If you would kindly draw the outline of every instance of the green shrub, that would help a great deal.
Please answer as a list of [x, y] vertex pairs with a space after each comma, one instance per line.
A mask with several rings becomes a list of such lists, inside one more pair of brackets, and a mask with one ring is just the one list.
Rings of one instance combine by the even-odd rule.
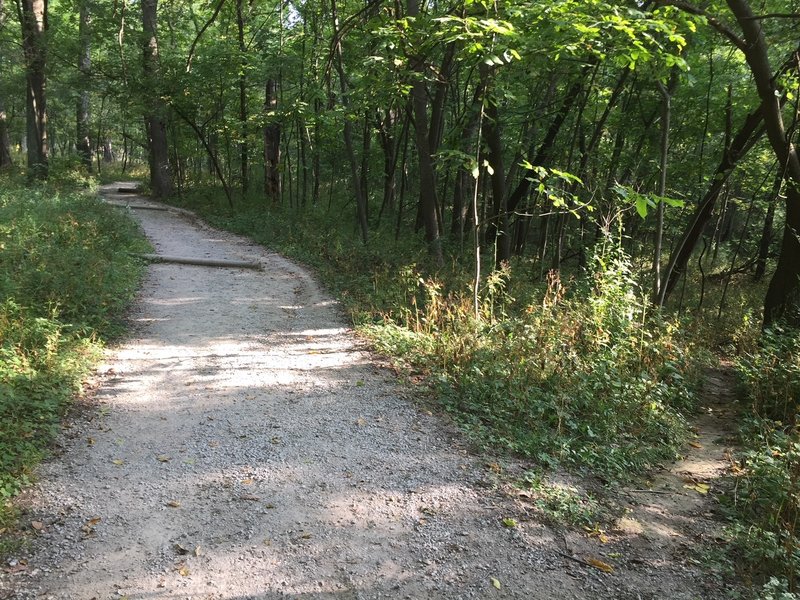
[[772, 578], [769, 583], [776, 592], [770, 597], [789, 598], [778, 585], [785, 582], [785, 592], [797, 592], [800, 563], [800, 533], [797, 528], [800, 517], [800, 431], [797, 420], [800, 397], [800, 332], [779, 327], [764, 332], [759, 350], [743, 357], [738, 364], [753, 414], [742, 429], [742, 446], [734, 478], [736, 492], [729, 497], [735, 520], [729, 531], [740, 555], [739, 566], [757, 581]]
[[[51, 188], [25, 189], [7, 181], [0, 195], [0, 500], [14, 496], [29, 480], [32, 468], [44, 454], [48, 443], [58, 431], [60, 420], [101, 349], [103, 339], [119, 331], [119, 316], [135, 292], [143, 266], [129, 253], [148, 249], [135, 225], [120, 212], [94, 198], [76, 193], [56, 193]], [[0, 504], [0, 522], [4, 519], [7, 508]]]

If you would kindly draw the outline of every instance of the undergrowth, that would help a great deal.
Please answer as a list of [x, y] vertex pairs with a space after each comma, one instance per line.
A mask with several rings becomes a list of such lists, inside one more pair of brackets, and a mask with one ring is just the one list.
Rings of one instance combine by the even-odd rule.
[[120, 331], [119, 314], [133, 296], [143, 267], [129, 252], [147, 250], [147, 245], [134, 224], [119, 212], [82, 192], [56, 190], [74, 188], [69, 182], [36, 189], [27, 189], [7, 179], [0, 182], [0, 527], [10, 516], [9, 499], [31, 480], [32, 467], [44, 456], [48, 444], [58, 430], [61, 417], [81, 385], [104, 340]]
[[427, 376], [444, 406], [480, 445], [532, 458], [546, 465], [588, 469], [609, 480], [627, 479], [661, 461], [674, 458], [686, 434], [685, 416], [693, 409], [693, 393], [705, 355], [690, 344], [678, 322], [651, 315], [648, 301], [634, 279], [620, 244], [607, 238], [596, 247], [591, 269], [563, 281], [553, 274], [543, 283], [533, 273], [539, 271], [521, 260], [484, 278], [480, 292], [480, 313], [474, 314], [470, 282], [472, 266], [452, 256], [444, 268], [432, 269], [418, 239], [396, 239], [388, 227], [373, 228], [368, 245], [359, 243], [356, 231], [337, 223], [340, 208], [302, 207], [302, 215], [288, 208], [267, 206], [262, 200], [239, 201], [233, 212], [212, 193], [194, 192], [189, 205], [214, 225], [241, 233], [314, 267], [327, 284], [339, 294], [361, 332], [369, 337], [378, 350], [392, 356], [410, 371]]
[[737, 552], [736, 563], [741, 572], [757, 584], [765, 583], [761, 597], [790, 600], [800, 597], [798, 574], [800, 570], [800, 423], [797, 418], [800, 407], [800, 331], [776, 327], [763, 333], [760, 347], [739, 360], [738, 367], [752, 411], [742, 430], [742, 447], [734, 473], [735, 490], [729, 499], [733, 513], [733, 524], [730, 530]]

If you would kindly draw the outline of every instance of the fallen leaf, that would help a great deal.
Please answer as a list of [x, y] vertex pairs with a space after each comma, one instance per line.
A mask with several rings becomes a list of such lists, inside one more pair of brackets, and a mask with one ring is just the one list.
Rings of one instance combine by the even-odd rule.
[[179, 574], [184, 577], [189, 576], [190, 572], [189, 568], [185, 565], [181, 565], [178, 571]]
[[194, 550], [194, 554], [197, 558], [198, 557], [202, 556], [203, 552], [200, 546], [196, 546]]
[[101, 517], [96, 517], [89, 519], [86, 523], [86, 525], [92, 527], [96, 525], [102, 521]]
[[171, 500], [166, 503], [166, 506], [174, 508], [177, 508], [181, 506], [180, 502], [175, 500]]
[[604, 572], [611, 573], [615, 570], [612, 566], [598, 559], [594, 558], [588, 558], [586, 561], [588, 564]]
[[96, 443], [95, 442], [94, 438], [90, 437], [88, 437], [86, 441], [88, 446], [92, 446]]
[[42, 531], [44, 529], [44, 525], [42, 522], [38, 521], [31, 521], [31, 526], [34, 530], [38, 531]]
[[364, 426], [366, 425], [366, 421], [363, 417], [359, 417], [356, 421], [356, 424], [359, 426]]
[[518, 526], [518, 522], [515, 519], [511, 518], [503, 518], [502, 521], [503, 526], [507, 528], [514, 528]]
[[242, 484], [245, 485], [250, 485], [254, 483], [253, 479], [249, 478], [241, 481]]
[[363, 387], [365, 384], [363, 380], [357, 380], [355, 384], [358, 387]]
[[499, 580], [497, 578], [491, 577], [490, 580], [493, 586], [497, 589], [501, 589], [501, 584]]
[[124, 460], [120, 459], [113, 459], [112, 462], [115, 465], [120, 466], [124, 464]]
[[687, 484], [682, 487], [693, 490], [700, 494], [704, 495], [708, 494], [710, 487], [708, 484], [700, 483], [691, 484], [691, 485]]
[[698, 449], [702, 449], [703, 447], [700, 443], [691, 441], [688, 444], [692, 447]]

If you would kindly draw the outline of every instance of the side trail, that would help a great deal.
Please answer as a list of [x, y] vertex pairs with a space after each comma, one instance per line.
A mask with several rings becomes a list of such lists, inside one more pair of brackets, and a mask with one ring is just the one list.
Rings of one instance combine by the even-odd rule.
[[[39, 483], [22, 498], [23, 525], [29, 528], [30, 545], [0, 569], [0, 599], [143, 600], [173, 598], [231, 600], [282, 598], [357, 599], [387, 598], [652, 599], [723, 598], [719, 584], [698, 565], [685, 561], [683, 546], [693, 542], [680, 527], [609, 531], [607, 541], [552, 529], [534, 520], [524, 498], [513, 498], [482, 461], [469, 453], [458, 432], [441, 418], [424, 410], [356, 341], [335, 304], [302, 268], [244, 239], [203, 226], [179, 211], [132, 209], [159, 255], [257, 262], [263, 269], [213, 268], [173, 263], [153, 263], [130, 316], [133, 330], [125, 341], [108, 352], [88, 409], [77, 415], [64, 433], [57, 455], [38, 470]], [[117, 183], [102, 190], [107, 201], [120, 205], [159, 206], [144, 198], [119, 193]], [[593, 556], [615, 567], [607, 574], [584, 561]], [[517, 519], [518, 527], [503, 527], [503, 518]]]

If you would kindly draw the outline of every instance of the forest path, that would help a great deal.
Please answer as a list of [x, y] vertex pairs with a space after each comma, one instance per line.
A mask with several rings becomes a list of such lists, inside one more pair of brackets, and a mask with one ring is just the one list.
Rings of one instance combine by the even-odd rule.
[[[630, 545], [631, 533], [607, 543], [575, 533], [565, 534], [526, 517], [527, 508], [498, 485], [491, 468], [468, 453], [456, 429], [405, 397], [408, 393], [360, 347], [333, 302], [302, 268], [244, 239], [210, 229], [176, 211], [134, 209], [133, 213], [159, 254], [259, 261], [263, 271], [153, 263], [130, 316], [133, 328], [126, 341], [109, 351], [88, 410], [76, 416], [63, 437], [58, 455], [38, 469], [39, 483], [21, 500], [31, 544], [0, 571], [0, 598], [89, 600], [319, 598], [355, 599], [384, 598], [656, 599], [722, 598], [722, 594], [702, 568], [661, 550], [663, 532], [635, 536], [648, 544], [630, 547], [619, 560], [609, 550], [617, 543]], [[611, 574], [564, 556], [566, 535], [577, 558], [596, 556], [617, 566]], [[111, 203], [159, 206], [144, 198], [118, 194], [116, 183], [102, 191]], [[519, 527], [503, 528], [504, 517], [517, 518]]]

